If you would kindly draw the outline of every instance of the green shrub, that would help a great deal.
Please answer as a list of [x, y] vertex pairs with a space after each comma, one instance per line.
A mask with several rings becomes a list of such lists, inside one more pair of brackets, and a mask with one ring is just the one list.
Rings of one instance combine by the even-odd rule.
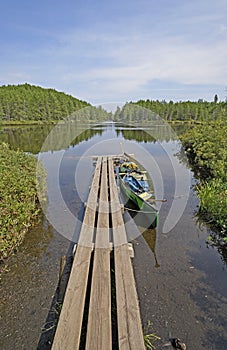
[[0, 214], [0, 228], [1, 232], [0, 243], [1, 259], [5, 258], [16, 249], [23, 240], [25, 234], [40, 212], [36, 188], [36, 169], [37, 161], [35, 157], [20, 151], [12, 151], [7, 144], [0, 144]]
[[208, 221], [213, 223], [223, 231], [226, 232], [227, 228], [227, 220], [226, 216], [227, 210], [227, 141], [226, 137], [227, 133], [227, 127], [225, 122], [219, 122], [197, 126], [190, 130], [181, 137], [183, 144], [196, 173], [200, 179], [200, 184], [197, 188], [200, 199], [200, 207], [199, 211], [203, 214]]

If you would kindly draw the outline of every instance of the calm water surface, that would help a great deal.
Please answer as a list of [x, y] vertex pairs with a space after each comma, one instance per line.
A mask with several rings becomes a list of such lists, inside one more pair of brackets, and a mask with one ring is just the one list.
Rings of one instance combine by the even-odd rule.
[[[29, 233], [17, 254], [8, 259], [9, 272], [3, 275], [1, 283], [1, 349], [36, 349], [51, 303], [57, 285], [60, 257], [68, 252], [71, 240], [77, 241], [79, 228], [83, 212], [83, 202], [86, 201], [92, 177], [93, 165], [90, 155], [121, 153], [123, 147], [127, 152], [132, 153], [148, 171], [153, 181], [157, 198], [167, 198], [167, 203], [157, 202], [160, 212], [157, 230], [141, 229], [141, 236], [133, 238], [135, 256], [133, 261], [143, 323], [145, 332], [158, 334], [162, 339], [155, 344], [157, 349], [167, 349], [168, 334], [181, 338], [187, 345], [187, 349], [196, 350], [208, 349], [227, 350], [227, 279], [226, 258], [222, 252], [206, 244], [206, 238], [211, 233], [210, 229], [200, 222], [197, 217], [198, 199], [194, 190], [195, 180], [182, 154], [179, 142], [162, 127], [151, 128], [139, 127], [135, 128], [123, 125], [102, 124], [91, 127], [83, 127], [77, 139], [72, 140], [70, 147], [49, 150], [41, 155], [48, 172], [48, 207], [46, 213], [50, 222], [46, 218]], [[42, 127], [16, 128], [2, 131], [1, 139], [10, 143], [13, 148], [20, 148], [38, 155], [45, 138], [52, 128]]]

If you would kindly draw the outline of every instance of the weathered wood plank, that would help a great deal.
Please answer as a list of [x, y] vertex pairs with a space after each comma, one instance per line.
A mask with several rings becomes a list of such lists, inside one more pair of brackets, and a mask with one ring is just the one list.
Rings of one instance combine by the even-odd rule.
[[86, 342], [86, 350], [108, 350], [112, 349], [111, 318], [111, 293], [110, 270], [110, 258], [109, 235], [109, 209], [108, 194], [107, 171], [107, 158], [104, 156], [102, 163], [102, 170], [100, 194], [98, 219], [97, 226], [95, 245], [94, 260], [90, 301], [87, 333]]
[[118, 332], [119, 350], [139, 350], [145, 349], [142, 327], [140, 315], [139, 305], [135, 283], [133, 271], [129, 254], [129, 250], [127, 245], [122, 246], [114, 247], [115, 273], [116, 288], [117, 310]]
[[52, 350], [73, 349], [79, 349], [80, 338], [84, 307], [87, 286], [87, 282], [90, 265], [91, 248], [78, 246], [74, 260], [70, 276], [60, 316], [58, 323], [57, 328], [52, 347]]
[[88, 202], [85, 213], [78, 244], [72, 267], [64, 301], [61, 312], [52, 348], [54, 350], [71, 349], [75, 350], [79, 349], [80, 337], [83, 317], [85, 301], [90, 264], [95, 217], [100, 175], [101, 157], [97, 162], [92, 184], [92, 187], [88, 198]]
[[124, 226], [120, 203], [118, 197], [117, 186], [114, 178], [113, 165], [112, 161], [109, 159], [109, 171], [110, 191], [111, 211], [113, 227], [114, 254], [115, 270], [116, 293], [117, 309], [118, 331], [119, 350], [132, 350], [145, 349], [139, 306], [133, 271], [131, 263], [130, 255], [127, 243], [127, 238]]
[[109, 210], [108, 189], [107, 167], [107, 157], [103, 157], [102, 163], [101, 180], [100, 194], [99, 198], [98, 215], [97, 230], [95, 243], [95, 247], [98, 248], [109, 248], [109, 214], [110, 208]]
[[111, 211], [112, 219], [113, 224], [114, 222], [114, 227], [116, 228], [117, 226], [117, 230], [115, 228], [114, 236], [114, 246], [118, 246], [127, 243], [127, 239], [124, 222], [122, 216], [122, 212], [121, 205], [119, 199], [119, 195], [117, 186], [114, 174], [113, 161], [111, 157], [109, 157], [109, 176], [110, 198]]
[[111, 318], [111, 296], [110, 273], [110, 251], [105, 248], [96, 248], [95, 251], [92, 283], [91, 292], [91, 298], [89, 308], [89, 315], [87, 332], [86, 343], [86, 350], [112, 350]]
[[89, 195], [85, 212], [78, 242], [78, 245], [92, 246], [93, 238], [94, 225], [97, 207], [100, 178], [101, 172], [101, 164], [102, 158], [98, 157], [95, 170], [93, 179], [92, 184]]

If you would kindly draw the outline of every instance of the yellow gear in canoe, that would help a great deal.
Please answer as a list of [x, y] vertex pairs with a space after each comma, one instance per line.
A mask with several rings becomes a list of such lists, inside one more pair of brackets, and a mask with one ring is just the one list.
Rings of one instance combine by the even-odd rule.
[[144, 192], [140, 194], [139, 193], [139, 197], [146, 201], [147, 200], [151, 198], [152, 196], [152, 194], [147, 192]]
[[137, 165], [133, 162], [126, 162], [122, 164], [124, 167], [135, 170], [137, 169]]

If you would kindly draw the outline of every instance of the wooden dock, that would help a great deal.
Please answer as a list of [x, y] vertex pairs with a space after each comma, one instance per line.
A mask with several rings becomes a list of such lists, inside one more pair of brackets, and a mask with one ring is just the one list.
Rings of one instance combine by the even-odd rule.
[[[122, 208], [119, 200], [118, 191], [115, 178], [112, 157], [98, 157], [79, 238], [59, 320], [52, 347], [53, 350], [74, 350], [81, 349], [81, 339], [86, 338], [83, 348], [87, 350], [110, 350], [115, 349], [126, 350], [141, 350], [145, 349], [137, 294], [130, 254], [122, 213]], [[113, 345], [113, 328], [117, 336], [117, 345]], [[113, 299], [116, 299], [116, 304], [113, 308]], [[84, 332], [84, 322], [87, 326]], [[84, 313], [88, 314], [86, 319]], [[114, 316], [116, 320], [113, 325]]]

